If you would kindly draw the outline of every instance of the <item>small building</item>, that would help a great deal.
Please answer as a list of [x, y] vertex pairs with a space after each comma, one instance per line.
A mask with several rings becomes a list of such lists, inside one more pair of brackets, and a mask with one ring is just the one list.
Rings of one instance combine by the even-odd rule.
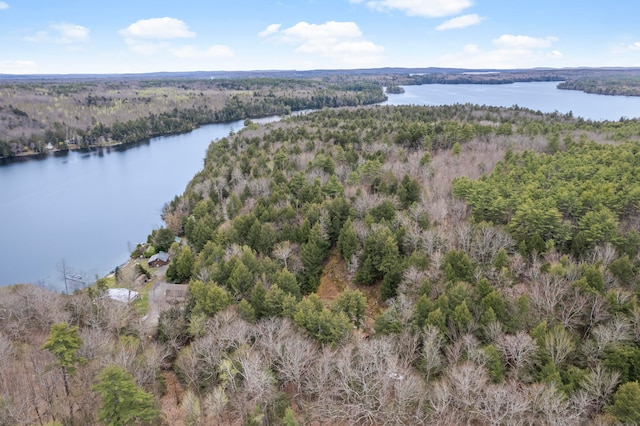
[[136, 278], [135, 281], [135, 287], [137, 288], [141, 287], [146, 283], [148, 282], [148, 277], [144, 274], [142, 274]]
[[157, 253], [150, 257], [148, 263], [149, 267], [156, 268], [166, 265], [169, 263], [169, 254], [161, 251], [161, 252]]
[[183, 303], [186, 301], [188, 286], [184, 285], [171, 285], [167, 284], [167, 287], [165, 291], [165, 298], [168, 303], [175, 304]]
[[107, 291], [107, 296], [112, 299], [124, 303], [128, 303], [138, 298], [138, 292], [129, 289], [123, 288], [112, 288]]

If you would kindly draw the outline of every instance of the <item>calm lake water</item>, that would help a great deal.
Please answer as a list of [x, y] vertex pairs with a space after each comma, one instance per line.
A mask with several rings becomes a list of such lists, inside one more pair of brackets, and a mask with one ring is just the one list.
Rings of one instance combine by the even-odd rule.
[[631, 118], [640, 117], [640, 97], [614, 96], [587, 94], [583, 92], [570, 90], [560, 90], [556, 88], [558, 82], [535, 82], [531, 83], [518, 83], [502, 85], [476, 85], [472, 84], [456, 85], [437, 84], [416, 86], [404, 86], [405, 94], [388, 94], [389, 100], [384, 104], [395, 105], [442, 105], [458, 103], [469, 103], [485, 105], [510, 107], [515, 105], [548, 113], [556, 111], [563, 113], [572, 112], [574, 116], [592, 120], [618, 120], [622, 117]]
[[[148, 234], [163, 224], [160, 216], [164, 204], [183, 192], [188, 182], [203, 166], [207, 148], [211, 142], [243, 127], [243, 121], [229, 123], [208, 125], [186, 134], [160, 137], [125, 147], [117, 147], [87, 152], [70, 152], [63, 155], [17, 161], [0, 165], [0, 285], [30, 282], [60, 290], [64, 289], [61, 271], [61, 260], [84, 280], [93, 280], [96, 275], [103, 276], [125, 261], [138, 242], [145, 242]], [[253, 122], [275, 121], [280, 117], [267, 117]]]
[[[160, 215], [164, 204], [183, 192], [188, 182], [202, 167], [207, 147], [211, 141], [227, 136], [231, 130], [239, 131], [244, 124], [240, 121], [235, 123], [208, 125], [186, 134], [156, 138], [135, 145], [82, 153], [72, 152], [62, 156], [49, 156], [43, 159], [32, 159], [0, 165], [0, 285], [29, 282], [63, 290], [60, 268], [62, 260], [86, 280], [104, 275], [126, 261], [136, 243], [143, 242], [153, 229], [162, 226]], [[640, 117], [640, 98], [590, 95], [579, 92], [557, 90], [553, 82], [504, 85], [438, 85], [406, 86], [404, 94], [390, 96], [386, 104], [434, 105], [469, 102], [484, 105], [507, 106], [517, 105], [545, 112], [572, 112], [577, 116], [595, 120]], [[279, 117], [272, 117], [254, 122], [275, 120]]]

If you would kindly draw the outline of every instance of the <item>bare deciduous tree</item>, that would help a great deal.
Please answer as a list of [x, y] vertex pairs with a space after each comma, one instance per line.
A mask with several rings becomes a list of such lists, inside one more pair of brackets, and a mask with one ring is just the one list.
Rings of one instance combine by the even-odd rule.
[[277, 243], [274, 248], [272, 253], [275, 258], [282, 260], [285, 268], [288, 268], [287, 261], [293, 253], [293, 247], [289, 241], [282, 241], [284, 242]]
[[300, 393], [302, 387], [304, 376], [316, 359], [318, 348], [316, 344], [300, 333], [291, 333], [293, 334], [283, 339], [279, 339], [276, 349], [274, 360], [274, 364], [277, 375], [281, 382], [285, 384], [291, 383], [295, 388], [296, 392]]
[[543, 274], [539, 280], [532, 282], [529, 288], [529, 295], [534, 314], [538, 320], [547, 319], [551, 320], [555, 318], [557, 309], [570, 288], [570, 284], [562, 278], [555, 275]]
[[222, 425], [222, 415], [229, 398], [227, 397], [224, 389], [220, 386], [218, 386], [205, 396], [203, 406], [204, 404], [204, 410], [209, 421], [217, 425]]
[[528, 387], [528, 396], [530, 403], [529, 413], [527, 415], [530, 420], [531, 424], [545, 424], [561, 426], [567, 425], [575, 425], [580, 423], [580, 414], [560, 391], [556, 387], [554, 383], [547, 384], [535, 383]]
[[557, 326], [553, 327], [546, 333], [545, 340], [545, 347], [553, 363], [558, 366], [562, 364], [575, 348], [575, 342], [571, 335], [567, 332], [565, 328], [558, 324]]
[[612, 320], [598, 325], [592, 329], [591, 334], [595, 340], [600, 355], [608, 345], [633, 340], [634, 335], [631, 323], [625, 318], [617, 316]]
[[620, 377], [619, 373], [609, 371], [599, 364], [586, 375], [580, 384], [580, 390], [573, 396], [572, 401], [579, 411], [583, 412], [588, 417], [601, 410], [607, 402], [608, 399], [615, 389]]
[[422, 359], [424, 363], [424, 368], [426, 376], [426, 380], [429, 381], [431, 375], [436, 374], [441, 370], [444, 362], [441, 352], [444, 340], [438, 328], [432, 325], [428, 325], [425, 329], [423, 335], [423, 340]]
[[514, 334], [502, 334], [497, 340], [497, 347], [501, 352], [508, 366], [517, 371], [519, 370], [529, 363], [533, 358], [537, 350], [537, 346], [531, 337], [524, 331], [519, 331]]
[[530, 400], [526, 394], [520, 388], [519, 382], [511, 381], [507, 381], [506, 383], [497, 385], [493, 384], [488, 386], [480, 393], [475, 405], [473, 412], [489, 424], [494, 425], [505, 424], [510, 425], [521, 424], [525, 422], [524, 416], [530, 408]]

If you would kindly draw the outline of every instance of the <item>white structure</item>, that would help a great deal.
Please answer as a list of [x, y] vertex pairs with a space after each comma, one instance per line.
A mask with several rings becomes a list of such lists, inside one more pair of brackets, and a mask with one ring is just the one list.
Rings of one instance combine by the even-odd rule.
[[123, 288], [113, 288], [108, 290], [107, 295], [110, 298], [119, 302], [128, 303], [138, 298], [138, 292], [129, 289]]

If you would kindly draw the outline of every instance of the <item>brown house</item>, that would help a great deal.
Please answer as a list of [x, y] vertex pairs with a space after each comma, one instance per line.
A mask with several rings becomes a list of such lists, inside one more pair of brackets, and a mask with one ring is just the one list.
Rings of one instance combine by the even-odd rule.
[[156, 268], [163, 266], [169, 263], [169, 254], [165, 252], [160, 252], [150, 257], [148, 263], [149, 267]]

